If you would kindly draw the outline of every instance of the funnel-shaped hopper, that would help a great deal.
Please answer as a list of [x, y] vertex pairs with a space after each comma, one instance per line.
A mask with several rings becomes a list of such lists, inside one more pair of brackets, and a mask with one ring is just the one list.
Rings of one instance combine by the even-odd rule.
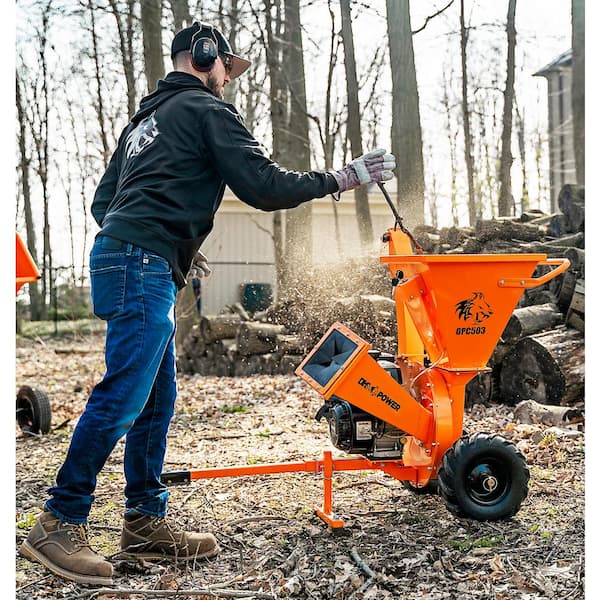
[[16, 233], [16, 293], [26, 283], [37, 281], [40, 276], [39, 272], [27, 248], [18, 233]]
[[[501, 254], [493, 255], [401, 255], [381, 257], [381, 261], [389, 264], [392, 273], [400, 271], [404, 277], [395, 288], [396, 300], [404, 303], [418, 331], [424, 346], [432, 362], [441, 368], [461, 370], [471, 370], [484, 368], [525, 288], [537, 286], [566, 269], [569, 263], [563, 259], [548, 261], [543, 254]], [[560, 263], [561, 267], [538, 279], [530, 278], [538, 264], [553, 265]]]

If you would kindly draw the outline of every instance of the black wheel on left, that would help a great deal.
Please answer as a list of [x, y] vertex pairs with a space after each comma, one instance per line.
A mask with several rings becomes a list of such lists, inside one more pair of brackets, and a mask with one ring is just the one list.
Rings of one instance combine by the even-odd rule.
[[476, 433], [470, 436], [461, 437], [445, 454], [438, 472], [439, 492], [451, 512], [457, 515], [483, 521], [508, 518], [517, 513], [528, 492], [529, 471], [524, 457], [514, 444], [499, 435], [491, 435], [483, 433]]
[[45, 434], [50, 431], [51, 423], [51, 408], [50, 401], [46, 393], [39, 389], [35, 389], [28, 386], [22, 386], [18, 391], [16, 399], [16, 419], [19, 426], [24, 433], [39, 434]]

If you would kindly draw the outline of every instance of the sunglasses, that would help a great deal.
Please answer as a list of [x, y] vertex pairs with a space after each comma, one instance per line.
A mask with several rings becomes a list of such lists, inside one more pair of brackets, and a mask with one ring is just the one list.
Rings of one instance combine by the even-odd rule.
[[227, 74], [231, 73], [233, 66], [233, 62], [231, 57], [225, 54], [220, 53], [219, 56], [224, 65]]

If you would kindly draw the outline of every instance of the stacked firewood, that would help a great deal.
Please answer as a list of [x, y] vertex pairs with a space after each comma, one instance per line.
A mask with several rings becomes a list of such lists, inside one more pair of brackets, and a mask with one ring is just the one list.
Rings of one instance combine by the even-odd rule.
[[[585, 297], [584, 186], [565, 185], [558, 196], [561, 212], [553, 215], [543, 215], [533, 212], [522, 215], [518, 221], [500, 220], [479, 223], [474, 235], [463, 238], [463, 246], [481, 243], [483, 252], [494, 253], [496, 248], [501, 252], [544, 253], [550, 258], [564, 257], [569, 259], [570, 267], [565, 273], [543, 285], [526, 291], [512, 315], [488, 364], [492, 371], [477, 377], [468, 387], [467, 401], [471, 403], [491, 400], [511, 405], [530, 400], [537, 403], [572, 406], [583, 405], [585, 351], [584, 347]], [[551, 267], [538, 267], [534, 276], [539, 277]], [[495, 238], [487, 235], [495, 229], [500, 235]], [[502, 235], [503, 231], [511, 231], [512, 239]], [[538, 230], [538, 237], [533, 239], [534, 227]], [[485, 232], [482, 238], [477, 232]]]
[[178, 357], [179, 371], [207, 375], [221, 375], [238, 376], [256, 374], [285, 374], [292, 373], [333, 322], [340, 321], [365, 338], [377, 348], [389, 352], [395, 352], [395, 304], [389, 297], [375, 294], [359, 294], [335, 299], [314, 296], [310, 301], [298, 298], [282, 300], [265, 311], [251, 315], [238, 303], [230, 306], [227, 313], [201, 317], [199, 324], [194, 325], [184, 341], [182, 350]]
[[[501, 218], [479, 221], [475, 227], [447, 227], [439, 230], [426, 226], [414, 228], [415, 238], [426, 253], [478, 254], [483, 253], [543, 253], [550, 258], [567, 257], [571, 263], [569, 270], [546, 284], [525, 292], [489, 362], [490, 372], [480, 374], [467, 387], [467, 403], [494, 401], [512, 404], [528, 399], [545, 404], [574, 404], [583, 400], [584, 330], [584, 190], [582, 186], [568, 185], [561, 190], [559, 198], [560, 213], [550, 215], [534, 210], [513, 218]], [[292, 373], [334, 321], [340, 321], [381, 351], [396, 353], [396, 320], [389, 273], [375, 255], [342, 262], [334, 266], [315, 267], [298, 288], [289, 290], [286, 295], [264, 312], [248, 314], [240, 304], [231, 305], [224, 314], [203, 316], [184, 341], [178, 360], [179, 370], [189, 373], [237, 376], [242, 375]], [[534, 276], [538, 277], [551, 267], [538, 267]]]

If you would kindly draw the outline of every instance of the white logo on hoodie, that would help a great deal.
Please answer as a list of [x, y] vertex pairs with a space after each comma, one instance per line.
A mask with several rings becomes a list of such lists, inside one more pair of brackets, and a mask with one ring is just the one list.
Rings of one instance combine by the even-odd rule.
[[127, 159], [137, 156], [155, 140], [160, 133], [154, 111], [151, 115], [141, 121], [135, 129], [133, 129], [126, 139], [125, 148]]

